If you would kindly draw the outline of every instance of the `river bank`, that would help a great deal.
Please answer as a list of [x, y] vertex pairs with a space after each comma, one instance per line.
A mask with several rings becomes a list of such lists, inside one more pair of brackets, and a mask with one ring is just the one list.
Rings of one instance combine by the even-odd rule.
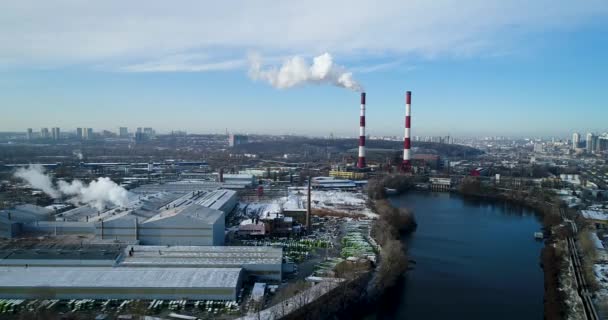
[[[333, 305], [335, 310], [324, 314], [336, 319], [379, 319], [412, 318], [441, 319], [456, 315], [473, 319], [501, 318], [538, 319], [551, 314], [549, 306], [555, 307], [550, 301], [559, 301], [560, 297], [550, 298], [548, 292], [556, 292], [542, 283], [555, 283], [555, 273], [549, 272], [549, 266], [556, 264], [548, 261], [557, 257], [551, 249], [546, 255], [541, 242], [534, 241], [532, 234], [541, 228], [544, 220], [536, 209], [539, 203], [530, 202], [524, 203], [494, 196], [425, 192], [409, 191], [389, 199], [375, 199], [368, 204], [377, 211], [387, 210], [387, 203], [392, 212], [400, 210], [412, 213], [411, 208], [419, 213], [406, 230], [398, 235], [401, 250], [410, 271], [395, 268], [397, 277], [390, 277], [390, 285], [380, 286], [383, 290], [370, 290], [371, 284], [378, 283], [375, 277], [382, 273], [383, 252], [389, 251], [382, 247], [378, 266], [356, 278], [357, 289], [351, 290], [355, 283], [354, 279], [327, 295], [314, 305], [328, 312], [327, 306]], [[377, 224], [382, 231], [392, 224], [379, 218]], [[300, 315], [305, 318], [316, 313], [304, 311]], [[543, 270], [539, 267], [539, 255], [541, 251]], [[509, 301], [510, 307], [504, 310], [505, 301]], [[381, 237], [376, 236], [378, 243], [382, 242]], [[391, 231], [384, 233], [395, 234]]]
[[[333, 290], [314, 303], [307, 306], [289, 319], [333, 318], [338, 319], [357, 319], [363, 314], [369, 313], [379, 301], [392, 291], [398, 281], [403, 277], [409, 266], [409, 261], [407, 257], [407, 248], [403, 245], [402, 238], [408, 236], [415, 230], [417, 225], [412, 211], [407, 209], [394, 207], [387, 198], [387, 194], [383, 192], [377, 196], [369, 196], [372, 191], [368, 188], [368, 199], [367, 206], [377, 215], [369, 235], [377, 250], [377, 259], [375, 267], [369, 268], [358, 268], [356, 264], [345, 263], [339, 272], [339, 277], [346, 280]], [[404, 192], [410, 189], [402, 183], [399, 192]], [[317, 311], [324, 310], [323, 314]]]

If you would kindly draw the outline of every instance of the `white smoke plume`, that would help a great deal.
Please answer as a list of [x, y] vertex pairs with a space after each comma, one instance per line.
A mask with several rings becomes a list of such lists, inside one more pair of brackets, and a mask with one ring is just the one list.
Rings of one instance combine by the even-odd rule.
[[68, 182], [62, 180], [58, 181], [57, 186], [53, 185], [51, 178], [44, 173], [44, 169], [39, 165], [31, 165], [27, 168], [20, 168], [15, 174], [15, 176], [24, 180], [34, 188], [41, 190], [53, 198], [59, 198], [63, 196], [71, 197], [69, 201], [75, 204], [87, 204], [101, 210], [108, 204], [124, 207], [128, 204], [128, 191], [114, 182], [109, 178], [105, 177], [101, 177], [87, 185], [79, 180], [75, 180]]
[[62, 180], [58, 182], [59, 191], [64, 195], [73, 196], [70, 200], [73, 204], [82, 203], [88, 204], [100, 210], [107, 204], [110, 203], [118, 206], [125, 207], [128, 203], [128, 191], [118, 185], [108, 177], [101, 177], [96, 180], [92, 181], [88, 186], [83, 184], [80, 180], [75, 180], [70, 183]]
[[311, 64], [303, 58], [299, 56], [295, 56], [286, 60], [280, 68], [272, 67], [264, 69], [262, 63], [260, 56], [254, 54], [249, 57], [250, 63], [249, 76], [255, 80], [262, 80], [267, 82], [275, 88], [283, 89], [305, 84], [309, 83], [314, 84], [329, 84], [353, 90], [359, 92], [363, 92], [363, 87], [353, 79], [352, 72], [348, 72], [344, 67], [335, 64], [332, 57], [329, 53], [325, 53], [314, 58]]
[[42, 191], [52, 198], [58, 198], [62, 195], [55, 188], [50, 177], [44, 173], [44, 168], [39, 164], [33, 164], [26, 168], [20, 168], [16, 171], [15, 176], [24, 180], [27, 181], [30, 186], [34, 188]]

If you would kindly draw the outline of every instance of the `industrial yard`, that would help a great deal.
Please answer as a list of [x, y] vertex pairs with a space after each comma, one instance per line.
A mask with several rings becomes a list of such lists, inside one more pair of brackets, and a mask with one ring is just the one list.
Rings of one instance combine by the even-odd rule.
[[[254, 175], [218, 172], [191, 174], [200, 170], [195, 168], [183, 169], [180, 175], [188, 178], [170, 181], [111, 186], [108, 192], [119, 196], [86, 200], [60, 196], [49, 205], [18, 204], [0, 212], [3, 240], [0, 245], [0, 311], [4, 316], [17, 318], [30, 312], [59, 316], [72, 314], [103, 318], [145, 314], [161, 316], [180, 315], [201, 318], [233, 318], [270, 307], [289, 284], [301, 281], [316, 283], [335, 277], [335, 266], [355, 256], [375, 262], [377, 251], [370, 243], [369, 222], [377, 216], [367, 207], [367, 199], [362, 190], [366, 182], [332, 177], [317, 177], [308, 182], [274, 185], [262, 183]], [[35, 176], [53, 181], [53, 168], [25, 166], [20, 169], [27, 185], [43, 199], [46, 193], [37, 191]], [[68, 183], [60, 180], [56, 185], [52, 183], [46, 194], [61, 193]], [[83, 188], [92, 188], [94, 184], [72, 183]], [[276, 193], [270, 191], [279, 188], [284, 191]], [[265, 195], [264, 186], [270, 190]], [[109, 163], [105, 170], [113, 168]]]

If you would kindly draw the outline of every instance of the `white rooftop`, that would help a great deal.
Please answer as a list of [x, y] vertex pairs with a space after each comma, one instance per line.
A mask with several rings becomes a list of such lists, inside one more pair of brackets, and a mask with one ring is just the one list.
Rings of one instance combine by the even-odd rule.
[[0, 287], [69, 287], [82, 288], [86, 287], [119, 288], [216, 288], [237, 287], [242, 268], [139, 268], [85, 267], [63, 267], [59, 268], [41, 267], [34, 268], [12, 267], [0, 268]]
[[608, 221], [608, 212], [603, 211], [591, 210], [582, 210], [581, 213], [585, 219]]
[[120, 262], [119, 266], [158, 265], [176, 265], [174, 266], [189, 265], [209, 266], [220, 265], [225, 266], [230, 265], [241, 266], [251, 264], [281, 264], [282, 260], [283, 252], [282, 248], [261, 246], [170, 246], [132, 246], [134, 254], [130, 257], [128, 253], [131, 247], [127, 247], [123, 256], [124, 260]]

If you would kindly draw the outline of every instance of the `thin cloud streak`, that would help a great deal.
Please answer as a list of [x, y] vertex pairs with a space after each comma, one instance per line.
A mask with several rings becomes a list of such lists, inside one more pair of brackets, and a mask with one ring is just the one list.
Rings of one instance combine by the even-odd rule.
[[131, 65], [120, 68], [120, 71], [127, 72], [145, 73], [147, 72], [151, 73], [156, 72], [198, 72], [221, 71], [233, 70], [242, 68], [246, 66], [246, 60], [242, 59], [238, 59], [236, 60], [232, 60], [204, 63], [190, 63], [186, 62], [180, 63], [154, 63], [156, 62]]
[[[508, 52], [510, 48], [517, 47], [523, 36], [536, 32], [570, 29], [608, 17], [608, 2], [604, 0], [591, 0], [578, 2], [547, 0], [528, 1], [474, 0], [464, 2], [453, 0], [421, 1], [386, 0], [380, 5], [374, 1], [357, 0], [328, 2], [320, 0], [278, 3], [269, 0], [251, 1], [210, 2], [189, 0], [173, 3], [152, 0], [144, 2], [111, 0], [100, 2], [83, 2], [68, 0], [45, 1], [21, 0], [4, 3], [0, 11], [0, 62], [4, 66], [24, 67], [115, 64], [123, 66], [127, 60], [134, 64], [126, 68], [140, 72], [199, 71], [235, 69], [240, 63], [222, 55], [227, 52], [244, 56], [248, 50], [256, 50], [268, 55], [316, 54], [327, 51], [341, 56], [404, 55], [417, 55], [426, 57], [490, 55], [494, 52]], [[169, 55], [183, 52], [205, 52], [221, 58], [219, 62], [189, 62], [161, 65], [152, 63]]]
[[[361, 66], [357, 66], [352, 68], [353, 72], [362, 73], [371, 73], [390, 70], [394, 69], [403, 65], [405, 60], [401, 59], [399, 60], [383, 63], [374, 64]], [[409, 66], [405, 68], [408, 71], [414, 70], [416, 66]]]

